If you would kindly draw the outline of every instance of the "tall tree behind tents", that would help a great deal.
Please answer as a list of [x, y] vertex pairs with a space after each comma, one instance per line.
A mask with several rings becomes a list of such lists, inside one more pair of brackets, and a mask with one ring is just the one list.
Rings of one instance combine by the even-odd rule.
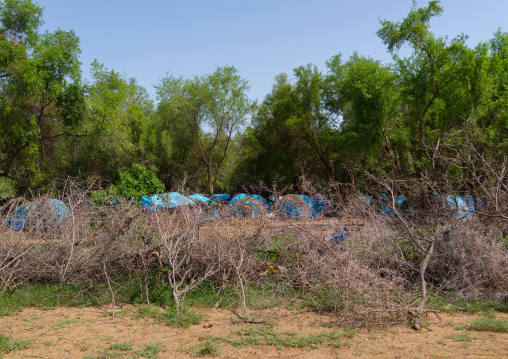
[[79, 41], [73, 31], [68, 32], [60, 30], [50, 33], [39, 34], [38, 29], [42, 23], [42, 9], [28, 0], [6, 0], [0, 4], [0, 172], [0, 176], [15, 180], [21, 186], [44, 186], [60, 171], [64, 163], [60, 146], [62, 138], [75, 136], [75, 128], [83, 120], [85, 112], [85, 95], [81, 80], [79, 56]]
[[171, 160], [169, 164], [174, 166], [180, 159], [198, 169], [197, 173], [203, 176], [206, 182], [206, 188], [210, 195], [214, 193], [217, 183], [226, 176], [237, 159], [238, 151], [233, 151], [235, 137], [246, 123], [248, 115], [252, 112], [254, 106], [247, 96], [248, 86], [247, 82], [239, 76], [237, 69], [231, 66], [218, 67], [214, 73], [191, 79], [176, 78], [170, 75], [163, 77], [156, 87], [159, 100], [158, 113], [161, 120], [161, 130], [173, 137], [170, 156]]
[[78, 171], [94, 178], [98, 176], [111, 182], [118, 180], [120, 171], [131, 168], [132, 164], [144, 162], [143, 140], [147, 128], [147, 124], [153, 108], [152, 104], [145, 89], [139, 86], [133, 78], [128, 79], [113, 70], [109, 70], [103, 65], [94, 60], [91, 71], [92, 83], [88, 86], [87, 107], [86, 119], [79, 128], [81, 133], [84, 137], [82, 141], [69, 143], [69, 150], [71, 166], [70, 170], [76, 174]]
[[327, 63], [328, 68], [326, 101], [329, 110], [341, 118], [339, 134], [337, 138], [339, 153], [344, 162], [350, 164], [351, 170], [357, 166], [365, 170], [374, 171], [380, 174], [399, 174], [403, 169], [407, 171], [411, 162], [408, 158], [408, 146], [405, 129], [400, 120], [400, 94], [397, 87], [398, 76], [389, 67], [374, 59], [354, 54], [348, 61], [343, 62], [340, 55], [332, 57]]
[[[501, 136], [494, 133], [503, 128], [502, 112], [503, 102], [497, 101], [503, 96], [504, 88], [496, 79], [496, 74], [503, 76], [502, 61], [496, 50], [489, 52], [489, 45], [481, 42], [474, 50], [466, 46], [467, 35], [459, 35], [450, 41], [446, 38], [436, 37], [430, 30], [429, 22], [434, 17], [440, 15], [443, 11], [438, 1], [430, 1], [427, 7], [417, 8], [416, 4], [402, 22], [382, 21], [378, 35], [394, 55], [395, 65], [394, 70], [398, 73], [401, 96], [401, 106], [408, 131], [408, 137], [412, 144], [417, 173], [424, 171], [431, 173], [435, 179], [448, 179], [447, 175], [453, 177], [456, 183], [464, 183], [466, 161], [443, 161], [439, 164], [437, 160], [440, 156], [449, 157], [451, 150], [459, 159], [467, 155], [462, 147], [466, 136], [473, 141], [479, 149], [490, 147], [485, 139], [490, 138], [495, 143], [502, 141]], [[406, 58], [399, 58], [396, 53], [404, 44], [409, 44], [412, 49], [412, 55]], [[503, 43], [499, 33], [491, 43], [493, 48]], [[490, 126], [491, 134], [485, 131]]]
[[282, 183], [289, 184], [298, 184], [303, 173], [315, 183], [327, 182], [334, 174], [333, 154], [331, 150], [335, 133], [332, 114], [325, 108], [324, 95], [325, 85], [324, 76], [311, 64], [294, 69], [294, 82], [291, 82], [286, 74], [281, 74], [276, 77], [271, 93], [266, 96], [257, 113], [254, 117], [252, 127], [248, 129], [245, 139], [245, 157], [238, 169], [241, 174], [237, 177], [247, 183], [257, 183], [262, 182], [270, 184], [278, 178], [283, 178]]

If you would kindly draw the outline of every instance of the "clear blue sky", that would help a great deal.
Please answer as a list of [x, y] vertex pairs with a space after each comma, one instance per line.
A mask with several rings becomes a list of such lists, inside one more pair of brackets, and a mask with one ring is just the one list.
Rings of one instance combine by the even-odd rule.
[[[37, 3], [44, 8], [45, 29], [52, 31], [58, 28], [75, 31], [81, 42], [83, 76], [88, 79], [91, 62], [96, 59], [108, 68], [137, 79], [155, 99], [154, 86], [165, 73], [187, 77], [212, 73], [217, 66], [234, 65], [251, 86], [250, 97], [261, 101], [270, 91], [276, 75], [283, 72], [290, 74], [294, 68], [311, 63], [326, 71], [325, 62], [332, 56], [341, 52], [346, 59], [355, 51], [389, 63], [392, 59], [375, 33], [380, 28], [379, 19], [399, 21], [408, 13], [412, 4], [411, 0], [305, 0], [250, 0], [196, 0], [192, 1], [152, 0], [139, 1], [125, 0], [41, 0]], [[470, 35], [469, 45], [474, 46], [480, 42], [489, 40], [498, 28], [508, 32], [508, 0], [442, 0], [443, 15], [431, 21], [431, 28], [435, 34], [452, 38], [461, 33]], [[420, 6], [426, 6], [428, 1], [419, 1]]]

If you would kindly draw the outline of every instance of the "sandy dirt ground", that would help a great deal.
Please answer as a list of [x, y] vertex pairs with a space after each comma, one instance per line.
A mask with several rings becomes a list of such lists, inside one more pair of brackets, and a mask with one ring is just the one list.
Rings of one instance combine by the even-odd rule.
[[[196, 356], [198, 346], [206, 341], [206, 335], [210, 335], [241, 339], [235, 331], [243, 326], [255, 328], [261, 324], [247, 324], [235, 322], [233, 313], [223, 309], [197, 308], [206, 316], [200, 323], [186, 328], [178, 328], [156, 323], [153, 319], [136, 318], [137, 307], [126, 305], [117, 310], [117, 317], [111, 317], [109, 308], [60, 308], [48, 310], [29, 308], [16, 315], [0, 317], [0, 334], [12, 336], [11, 341], [31, 340], [28, 348], [15, 350], [4, 354], [6, 358], [130, 358], [134, 350], [140, 350], [150, 344], [157, 344], [165, 350], [158, 353], [158, 358], [188, 358]], [[439, 318], [431, 314], [428, 319], [432, 331], [424, 330], [416, 331], [404, 324], [388, 327], [362, 328], [351, 338], [344, 338], [339, 347], [324, 343], [316, 347], [294, 348], [279, 348], [268, 345], [254, 345], [238, 348], [224, 342], [218, 343], [219, 352], [214, 355], [219, 358], [433, 358], [508, 358], [508, 334], [467, 330], [467, 326], [478, 315], [456, 314], [439, 314]], [[341, 329], [331, 324], [329, 316], [303, 311], [285, 311], [270, 319], [275, 329], [281, 332], [290, 330], [298, 335], [304, 335]], [[131, 347], [130, 351], [107, 351], [113, 345]], [[498, 318], [508, 319], [508, 314], [499, 314]]]

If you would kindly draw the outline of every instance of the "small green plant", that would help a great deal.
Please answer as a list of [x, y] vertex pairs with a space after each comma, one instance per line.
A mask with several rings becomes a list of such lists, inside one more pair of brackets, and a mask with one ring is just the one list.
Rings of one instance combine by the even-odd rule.
[[65, 326], [69, 324], [75, 323], [76, 321], [76, 319], [68, 319], [70, 320], [66, 320], [53, 324], [51, 327], [51, 329], [56, 330], [58, 330]]
[[340, 331], [322, 332], [317, 334], [301, 335], [294, 331], [279, 331], [276, 327], [270, 326], [259, 326], [255, 327], [245, 326], [241, 328], [233, 330], [233, 334], [239, 335], [240, 339], [232, 339], [228, 336], [220, 337], [207, 336], [206, 339], [214, 341], [219, 341], [227, 343], [237, 347], [246, 347], [250, 345], [271, 345], [277, 348], [291, 347], [304, 348], [316, 348], [326, 343], [329, 345], [337, 347], [344, 345], [343, 339], [350, 339], [356, 334], [355, 330]]
[[219, 345], [210, 340], [206, 340], [206, 341], [196, 346], [195, 349], [197, 349], [197, 351], [195, 355], [198, 357], [202, 357], [210, 355], [214, 356], [219, 354], [220, 353], [220, 349]]
[[132, 345], [129, 343], [117, 343], [110, 345], [111, 346], [107, 349], [110, 350], [129, 351], [133, 350], [132, 349]]
[[[157, 359], [160, 352], [166, 349], [158, 344], [149, 344], [144, 348], [133, 350], [129, 343], [121, 343], [119, 344], [114, 344], [105, 350], [99, 352], [95, 355], [88, 355], [83, 358], [88, 359], [104, 359], [121, 358], [136, 359], [140, 358]], [[129, 352], [127, 358], [125, 352]]]
[[135, 359], [140, 358], [157, 359], [160, 352], [165, 351], [165, 348], [163, 347], [159, 344], [155, 343], [150, 343], [152, 344], [148, 344], [145, 348], [136, 350], [130, 354], [129, 358]]
[[143, 305], [138, 308], [137, 317], [142, 318], [151, 318], [155, 319], [158, 323], [164, 323], [171, 326], [184, 327], [190, 326], [199, 323], [203, 319], [204, 315], [193, 311], [185, 307], [182, 312], [178, 312], [175, 308], [171, 307], [167, 307], [164, 311], [162, 311], [156, 307]]
[[28, 348], [31, 344], [30, 340], [10, 342], [11, 337], [6, 335], [0, 334], [0, 353], [4, 353], [16, 350]]
[[474, 339], [469, 333], [465, 332], [458, 336], [455, 336], [454, 339], [458, 341], [470, 342]]

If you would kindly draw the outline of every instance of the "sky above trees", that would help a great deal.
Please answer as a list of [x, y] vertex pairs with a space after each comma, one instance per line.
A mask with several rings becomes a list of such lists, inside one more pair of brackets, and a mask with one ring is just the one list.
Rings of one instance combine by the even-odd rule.
[[[249, 98], [261, 100], [270, 92], [275, 76], [283, 72], [291, 75], [293, 68], [310, 63], [317, 65], [320, 70], [326, 71], [325, 62], [338, 52], [349, 58], [355, 51], [387, 63], [392, 59], [376, 32], [381, 27], [379, 20], [401, 21], [413, 5], [411, 0], [392, 0], [388, 1], [370, 0], [348, 1], [322, 0], [309, 1], [291, 0], [245, 2], [236, 0], [179, 2], [173, 1], [91, 0], [87, 1], [45, 0], [37, 3], [44, 8], [44, 28], [52, 32], [58, 29], [75, 31], [80, 40], [82, 69], [84, 77], [89, 79], [90, 68], [94, 59], [111, 69], [137, 79], [138, 83], [147, 89], [151, 97], [155, 99], [154, 87], [166, 73], [187, 78], [212, 73], [217, 66], [234, 65], [251, 86]], [[490, 40], [497, 29], [507, 30], [508, 2], [496, 0], [441, 0], [444, 14], [431, 20], [431, 30], [438, 36], [454, 37], [462, 33], [469, 35], [468, 45], [474, 48], [479, 42]], [[425, 6], [427, 1], [419, 1], [419, 6]]]

